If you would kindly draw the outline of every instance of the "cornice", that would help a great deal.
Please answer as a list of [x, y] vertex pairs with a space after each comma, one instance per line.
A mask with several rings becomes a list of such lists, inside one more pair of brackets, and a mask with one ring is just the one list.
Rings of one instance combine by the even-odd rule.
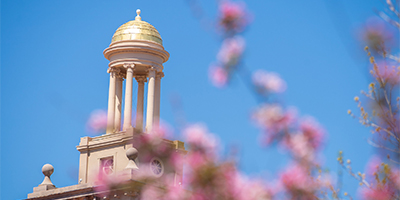
[[[132, 39], [134, 40], [125, 40], [112, 42], [109, 46], [109, 47], [116, 46], [127, 46], [129, 45], [125, 43], [128, 43], [133, 42], [136, 44], [134, 45], [141, 46], [150, 46], [155, 45], [160, 48], [164, 50], [164, 46], [160, 44], [153, 41], [147, 40], [138, 40]], [[120, 43], [124, 43], [126, 44], [124, 45]], [[146, 43], [151, 43], [149, 44]], [[122, 45], [119, 45], [120, 44]]]
[[[123, 144], [131, 142], [142, 134], [148, 134], [146, 133], [138, 133], [122, 132], [118, 132], [120, 133], [107, 134], [92, 138], [88, 138], [87, 144], [83, 144], [76, 147], [78, 151], [83, 152], [84, 152], [105, 148], [110, 146], [114, 146], [118, 144]], [[163, 139], [162, 141], [178, 151], [185, 153], [187, 152], [184, 147], [184, 143], [180, 141], [177, 140], [173, 141], [167, 139]]]
[[126, 143], [130, 141], [135, 138], [134, 134], [129, 133], [125, 132], [121, 132], [117, 133], [107, 134], [92, 138], [89, 137], [87, 144], [79, 145], [76, 147], [78, 151], [83, 152], [85, 152], [89, 150], [94, 150], [111, 146], [115, 146], [117, 144], [121, 144]]
[[142, 59], [130, 58], [126, 58], [124, 59], [120, 59], [109, 62], [109, 68], [116, 68], [113, 66], [117, 63], [121, 63], [124, 64], [129, 62], [133, 62], [135, 65], [135, 62], [142, 64], [144, 62], [149, 63], [144, 65], [150, 65], [147, 67], [153, 67], [155, 66], [160, 69], [157, 71], [161, 71], [163, 70], [163, 66], [160, 64], [156, 62], [147, 60], [146, 61], [140, 60]]
[[110, 60], [110, 57], [116, 54], [125, 53], [145, 53], [160, 57], [164, 60], [162, 61], [165, 62], [169, 59], [170, 54], [167, 51], [155, 48], [148, 47], [144, 46], [130, 46], [126, 45], [128, 46], [111, 46], [105, 49], [103, 52], [104, 55], [107, 60]]
[[28, 194], [27, 200], [42, 200], [55, 199], [62, 200], [79, 199], [83, 199], [86, 197], [96, 197], [107, 196], [104, 194], [110, 194], [112, 195], [118, 193], [123, 195], [113, 199], [119, 199], [123, 197], [122, 199], [126, 198], [126, 196], [131, 197], [137, 197], [139, 194], [139, 192], [145, 183], [139, 181], [133, 180], [128, 178], [126, 182], [122, 184], [116, 189], [107, 190], [99, 192], [95, 188], [100, 186], [96, 185], [90, 183], [80, 184], [49, 190], [36, 193], [32, 193]]

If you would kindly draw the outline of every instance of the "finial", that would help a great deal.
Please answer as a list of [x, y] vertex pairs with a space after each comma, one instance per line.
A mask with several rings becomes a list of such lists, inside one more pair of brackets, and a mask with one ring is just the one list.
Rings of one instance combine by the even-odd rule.
[[136, 164], [134, 160], [138, 157], [138, 151], [137, 149], [132, 147], [133, 148], [129, 148], [126, 152], [126, 156], [128, 157], [129, 161], [127, 167], [126, 165], [126, 169], [130, 169], [137, 170], [139, 169]]
[[141, 17], [140, 16], [141, 10], [139, 9], [136, 10], [137, 16], [136, 15], [135, 20], [141, 21]]
[[43, 181], [40, 185], [53, 185], [53, 184], [50, 179], [51, 174], [54, 172], [54, 167], [50, 164], [45, 164], [42, 168], [42, 172], [45, 176], [45, 177]]

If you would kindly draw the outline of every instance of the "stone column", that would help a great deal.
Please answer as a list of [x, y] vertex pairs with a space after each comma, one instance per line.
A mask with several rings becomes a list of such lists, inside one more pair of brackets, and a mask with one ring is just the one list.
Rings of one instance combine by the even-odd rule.
[[153, 128], [154, 116], [154, 108], [155, 98], [154, 100], [155, 94], [155, 80], [156, 72], [154, 68], [152, 66], [149, 70], [148, 75], [149, 79], [148, 82], [148, 92], [147, 103], [146, 122], [146, 131], [147, 133], [151, 132], [152, 128]]
[[114, 129], [115, 113], [115, 107], [116, 83], [116, 75], [119, 71], [119, 69], [110, 68], [108, 71], [109, 74], [110, 72], [110, 76], [109, 95], [108, 104], [107, 123], [107, 128], [106, 133], [108, 134], [113, 133]]
[[138, 89], [137, 100], [137, 104], [136, 123], [136, 131], [142, 133], [143, 131], [143, 119], [144, 101], [144, 84], [147, 80], [146, 76], [137, 76], [135, 77], [138, 83]]
[[160, 96], [161, 78], [163, 77], [163, 73], [161, 72], [162, 73], [158, 73], [155, 80], [155, 99], [154, 118], [154, 123], [157, 128], [159, 126], [160, 116]]
[[134, 65], [132, 64], [125, 64], [124, 66], [126, 69], [126, 73], [125, 100], [124, 115], [124, 119], [123, 130], [126, 130], [132, 126], [131, 124], [132, 110], [132, 100], [133, 74], [133, 69]]
[[116, 89], [115, 108], [115, 122], [114, 120], [115, 131], [118, 132], [121, 130], [121, 115], [122, 97], [122, 91], [123, 79], [123, 75], [121, 72], [116, 75]]

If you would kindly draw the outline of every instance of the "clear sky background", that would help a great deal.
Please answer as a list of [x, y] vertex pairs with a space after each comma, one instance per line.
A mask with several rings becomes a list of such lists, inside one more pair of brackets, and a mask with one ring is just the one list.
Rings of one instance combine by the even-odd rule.
[[[151, 1], [115, 0], [111, 1], [77, 0], [62, 1], [44, 0], [1, 0], [1, 199], [24, 199], [44, 179], [40, 168], [46, 163], [50, 163], [56, 168], [51, 178], [57, 188], [77, 184], [78, 180], [79, 153], [76, 149], [81, 137], [89, 135], [85, 128], [85, 124], [91, 112], [96, 109], [107, 109], [109, 75], [107, 71], [108, 63], [101, 52], [109, 46], [113, 34], [118, 27], [136, 16], [135, 10], [140, 7], [142, 19], [154, 25], [162, 36], [165, 48], [171, 55], [169, 61], [165, 63], [161, 89], [161, 117], [178, 131], [178, 124], [174, 118], [183, 114], [186, 121], [192, 123], [203, 122], [220, 138], [223, 156], [232, 145], [239, 148], [240, 170], [251, 176], [264, 176], [271, 179], [278, 170], [286, 166], [288, 160], [275, 148], [267, 148], [260, 146], [258, 141], [260, 132], [250, 121], [250, 112], [258, 105], [240, 78], [234, 76], [230, 86], [223, 90], [213, 87], [208, 80], [208, 66], [215, 60], [220, 44], [220, 36], [215, 32], [214, 25], [217, 8], [216, 1], [197, 1], [201, 9], [200, 16], [196, 14], [189, 0], [167, 1], [159, 0]], [[284, 96], [285, 104], [296, 106], [301, 114], [314, 116], [326, 129], [329, 134], [324, 150], [324, 165], [335, 173], [338, 168], [336, 160], [338, 151], [343, 150], [346, 158], [352, 159], [354, 169], [361, 172], [373, 151], [366, 141], [370, 133], [347, 114], [348, 109], [357, 110], [353, 98], [368, 87], [368, 63], [363, 48], [357, 39], [356, 30], [370, 17], [375, 15], [374, 10], [383, 8], [382, 1], [376, 0], [322, 0], [278, 1], [247, 1], [248, 8], [253, 14], [253, 22], [244, 35], [247, 41], [247, 48], [244, 63], [251, 72], [260, 69], [277, 72], [287, 81], [288, 89]], [[345, 174], [344, 189], [355, 194], [358, 183]], [[180, 97], [180, 110], [172, 106], [171, 100]]]

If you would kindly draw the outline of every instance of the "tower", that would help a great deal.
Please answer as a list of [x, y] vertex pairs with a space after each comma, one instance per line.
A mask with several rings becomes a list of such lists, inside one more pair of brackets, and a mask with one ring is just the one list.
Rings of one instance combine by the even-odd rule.
[[150, 132], [154, 126], [158, 126], [159, 122], [160, 108], [160, 83], [163, 76], [163, 63], [167, 61], [169, 57], [169, 53], [164, 50], [161, 37], [157, 30], [150, 24], [141, 20], [140, 14], [140, 10], [137, 10], [137, 15], [134, 20], [128, 22], [119, 27], [112, 37], [112, 41], [109, 47], [104, 50], [104, 57], [110, 61], [108, 72], [110, 75], [110, 79], [108, 105], [107, 134], [115, 133], [121, 131], [122, 83], [125, 80], [124, 116], [123, 121], [122, 130], [125, 131], [133, 127], [131, 122], [132, 118], [132, 100], [133, 96], [132, 92], [133, 78], [138, 82], [138, 89], [136, 111], [136, 123], [133, 129], [137, 132], [143, 132], [144, 85], [146, 81], [148, 89], [145, 132]]
[[[135, 19], [120, 26], [113, 35], [111, 43], [103, 52], [105, 58], [109, 60], [108, 72], [110, 76], [108, 102], [107, 125], [106, 133], [96, 137], [82, 137], [79, 144], [76, 148], [80, 152], [78, 185], [58, 188], [51, 182], [50, 177], [54, 170], [53, 166], [46, 164], [42, 169], [45, 179], [39, 186], [34, 188], [34, 192], [28, 195], [28, 199], [94, 199], [99, 196], [105, 199], [137, 199], [141, 188], [145, 183], [136, 179], [134, 174], [145, 172], [152, 173], [156, 179], [165, 176], [174, 176], [170, 184], [178, 185], [182, 182], [182, 168], [178, 169], [170, 166], [164, 157], [150, 156], [139, 149], [141, 142], [140, 138], [156, 131], [159, 125], [160, 111], [160, 95], [161, 79], [163, 75], [163, 63], [169, 59], [169, 53], [163, 48], [161, 36], [151, 24], [141, 20], [139, 9]], [[118, 189], [103, 191], [95, 190], [105, 184], [98, 181], [98, 174], [104, 174], [110, 177], [118, 177], [125, 183], [124, 190]], [[176, 140], [174, 141], [163, 139], [158, 143], [176, 154], [186, 154], [183, 142]], [[137, 92], [136, 119], [132, 124], [132, 101], [135, 96], [132, 92], [134, 78], [138, 86]], [[147, 104], [145, 116], [144, 102], [145, 100], [144, 91], [147, 82]], [[123, 90], [126, 91], [123, 97]], [[146, 120], [144, 125], [144, 115]], [[132, 191], [128, 195], [127, 191]], [[123, 86], [125, 80], [125, 89]]]

